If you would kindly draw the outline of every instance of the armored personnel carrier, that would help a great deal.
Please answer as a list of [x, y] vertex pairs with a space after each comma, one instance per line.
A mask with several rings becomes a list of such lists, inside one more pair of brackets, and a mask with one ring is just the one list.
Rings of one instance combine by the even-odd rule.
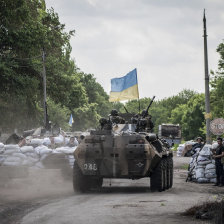
[[156, 134], [145, 131], [147, 122], [144, 115], [141, 117], [135, 117], [134, 122], [122, 124], [112, 122], [111, 120], [117, 120], [119, 123], [119, 118], [115, 119], [100, 119], [101, 129], [99, 130], [94, 130], [90, 132], [90, 135], [84, 137], [77, 148], [74, 153], [75, 161], [73, 169], [73, 187], [75, 192], [84, 192], [94, 188], [100, 188], [103, 182], [103, 178], [119, 178], [138, 179], [146, 177], [150, 178], [151, 191], [163, 191], [172, 187], [173, 183], [173, 155], [166, 141], [158, 138]]

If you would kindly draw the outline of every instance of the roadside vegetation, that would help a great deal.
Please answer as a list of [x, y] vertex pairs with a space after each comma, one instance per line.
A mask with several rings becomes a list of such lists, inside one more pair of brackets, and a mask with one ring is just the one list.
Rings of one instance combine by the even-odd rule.
[[[93, 74], [87, 74], [77, 67], [75, 61], [71, 57], [71, 53], [72, 49], [70, 43], [71, 37], [75, 35], [75, 30], [68, 32], [65, 31], [65, 25], [60, 23], [58, 15], [53, 8], [46, 10], [45, 0], [1, 0], [0, 5], [1, 10], [0, 15], [1, 22], [0, 31], [1, 40], [0, 45], [0, 111], [1, 117], [0, 122], [0, 126], [3, 131], [7, 129], [12, 130], [16, 128], [28, 129], [43, 125], [43, 90], [42, 73], [43, 65], [42, 56], [44, 51], [46, 59], [47, 91], [48, 100], [47, 100], [49, 119], [66, 130], [69, 130], [68, 121], [71, 113], [73, 115], [74, 121], [73, 130], [84, 130], [88, 128], [95, 128], [98, 124], [98, 119], [108, 115], [112, 108], [116, 108], [119, 112], [125, 112], [122, 103], [109, 103], [109, 97], [102, 87], [96, 80]], [[179, 94], [160, 100], [156, 100], [150, 109], [150, 113], [155, 126], [155, 132], [158, 132], [158, 125], [164, 123], [180, 124], [182, 128], [182, 136], [186, 140], [205, 135], [204, 102], [204, 94], [189, 90], [183, 90]], [[224, 117], [224, 42], [218, 46], [217, 51], [220, 55], [219, 66], [218, 71], [211, 71], [211, 100], [212, 118]], [[129, 112], [133, 112], [138, 113], [139, 104], [137, 100], [131, 100], [125, 105]], [[147, 107], [150, 98], [140, 98], [141, 110]]]

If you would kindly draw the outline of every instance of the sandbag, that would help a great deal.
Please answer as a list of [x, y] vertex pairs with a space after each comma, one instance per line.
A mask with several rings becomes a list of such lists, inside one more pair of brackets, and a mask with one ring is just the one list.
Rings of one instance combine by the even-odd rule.
[[20, 149], [22, 153], [34, 152], [34, 150], [33, 146], [24, 146], [20, 148]]
[[43, 145], [41, 146], [39, 146], [35, 148], [36, 153], [40, 155], [41, 156], [44, 154], [48, 154], [52, 153], [52, 149], [50, 149], [47, 147]]
[[209, 182], [212, 183], [217, 183], [217, 178], [213, 178], [209, 179]]
[[205, 156], [201, 156], [200, 153], [197, 159], [198, 162], [207, 161], [211, 160], [208, 158], [210, 157]]
[[5, 145], [5, 149], [6, 151], [9, 150], [19, 150], [20, 149], [18, 145], [19, 144], [8, 144], [10, 145]]
[[21, 158], [14, 156], [8, 156], [7, 158], [6, 156], [5, 162], [21, 162], [22, 161]]
[[25, 154], [21, 153], [20, 153], [16, 152], [18, 153], [13, 153], [12, 156], [17, 157], [23, 160], [27, 158], [27, 156]]
[[206, 165], [212, 162], [210, 160], [206, 160], [204, 161], [200, 161], [199, 160], [198, 165]]
[[16, 162], [4, 161], [2, 164], [2, 166], [18, 166], [22, 165], [21, 162]]
[[206, 178], [211, 179], [216, 178], [217, 177], [216, 173], [212, 172], [210, 173], [206, 173], [205, 176]]
[[43, 143], [43, 145], [47, 146], [51, 144], [51, 142], [49, 138], [44, 138]]
[[64, 137], [61, 135], [57, 136], [59, 137], [54, 137], [54, 143], [56, 144], [60, 144], [64, 142]]
[[211, 163], [209, 164], [207, 164], [205, 170], [213, 169], [217, 169], [216, 168], [215, 164]]
[[207, 169], [206, 171], [205, 169], [205, 174], [210, 173], [216, 173], [216, 169]]
[[199, 183], [207, 183], [211, 181], [207, 178], [198, 178], [197, 181]]
[[206, 144], [199, 153], [200, 156], [210, 157], [212, 154], [211, 150], [209, 149], [211, 149], [211, 145], [207, 144]]
[[31, 157], [37, 159], [39, 159], [39, 155], [34, 151], [35, 152], [29, 152], [24, 154], [28, 157]]
[[217, 143], [213, 143], [211, 147], [212, 149], [216, 149], [218, 147], [218, 143], [216, 142]]
[[4, 155], [0, 155], [0, 166], [2, 164], [6, 157]]
[[55, 151], [58, 152], [66, 154], [73, 154], [76, 148], [77, 147], [59, 147], [61, 148], [56, 148]]
[[204, 176], [204, 169], [203, 168], [199, 168], [197, 169], [196, 170], [196, 179], [203, 178]]
[[43, 141], [45, 141], [43, 139], [33, 138], [35, 139], [31, 139], [30, 142], [31, 145], [37, 145], [40, 146], [38, 145], [43, 145]]
[[4, 151], [4, 155], [10, 156], [11, 155], [15, 153], [20, 153], [20, 150], [18, 149], [8, 149]]

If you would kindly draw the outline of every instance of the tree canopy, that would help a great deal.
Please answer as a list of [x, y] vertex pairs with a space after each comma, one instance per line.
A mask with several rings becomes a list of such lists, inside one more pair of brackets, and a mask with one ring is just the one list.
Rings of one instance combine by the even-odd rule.
[[[65, 32], [65, 25], [61, 23], [58, 15], [53, 8], [46, 10], [45, 0], [0, 0], [0, 74], [0, 128], [13, 130], [15, 128], [27, 129], [36, 127], [43, 124], [43, 79], [42, 75], [43, 65], [43, 53], [46, 59], [45, 61], [47, 78], [47, 100], [49, 117], [52, 122], [59, 125], [64, 129], [69, 129], [68, 122], [71, 113], [74, 119], [73, 130], [83, 130], [96, 127], [100, 117], [107, 116], [113, 108], [117, 109], [120, 113], [125, 113], [124, 104], [119, 102], [115, 103], [109, 103], [109, 97], [102, 87], [96, 80], [93, 74], [87, 74], [83, 72], [76, 66], [75, 62], [71, 57], [71, 49], [70, 41], [76, 30]], [[204, 95], [191, 90], [183, 90], [179, 94], [160, 100], [155, 100], [149, 112], [155, 125], [155, 133], [158, 129], [158, 124], [167, 123], [180, 124], [182, 128], [182, 132], [184, 139], [191, 139], [200, 135], [204, 136], [205, 132], [204, 105]], [[217, 51], [220, 55], [220, 59], [218, 63], [218, 71], [211, 72], [211, 106], [213, 118], [218, 117], [224, 117], [224, 44], [223, 42], [218, 46]], [[125, 103], [125, 107], [131, 112], [138, 113], [147, 107], [151, 98], [141, 98], [143, 99], [129, 101]]]

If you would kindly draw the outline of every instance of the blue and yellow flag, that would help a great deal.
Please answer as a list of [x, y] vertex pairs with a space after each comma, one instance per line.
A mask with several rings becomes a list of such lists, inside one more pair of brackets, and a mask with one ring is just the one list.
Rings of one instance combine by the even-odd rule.
[[126, 75], [124, 77], [111, 79], [111, 89], [109, 101], [112, 102], [120, 101], [125, 100], [139, 99], [138, 85], [137, 76], [137, 71], [135, 68], [134, 70], [130, 72]]
[[71, 115], [69, 121], [69, 126], [73, 126], [72, 125], [74, 122], [72, 114]]

